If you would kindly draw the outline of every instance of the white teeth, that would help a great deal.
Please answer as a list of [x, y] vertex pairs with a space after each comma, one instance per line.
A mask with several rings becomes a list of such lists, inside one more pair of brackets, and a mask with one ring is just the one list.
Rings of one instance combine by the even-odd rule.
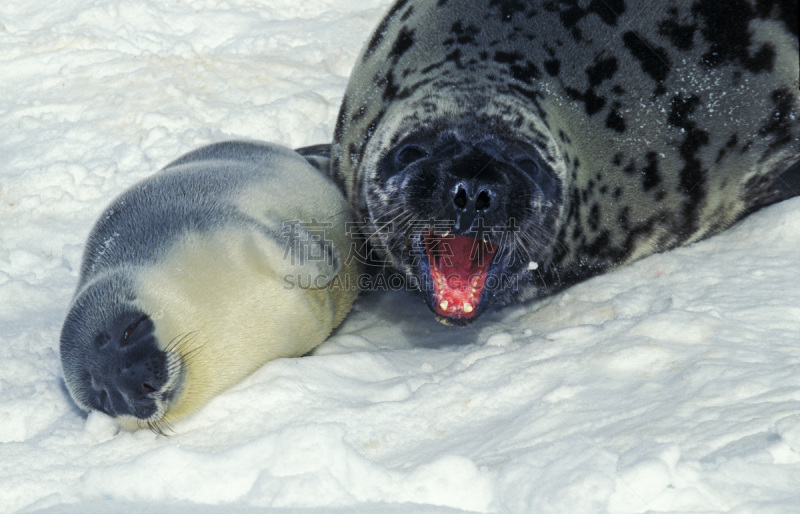
[[466, 313], [471, 313], [473, 310], [473, 306], [468, 302], [466, 303], [465, 303], [463, 307], [463, 311]]
[[447, 300], [442, 300], [439, 305], [439, 307], [443, 310], [447, 310], [448, 305], [449, 305]]

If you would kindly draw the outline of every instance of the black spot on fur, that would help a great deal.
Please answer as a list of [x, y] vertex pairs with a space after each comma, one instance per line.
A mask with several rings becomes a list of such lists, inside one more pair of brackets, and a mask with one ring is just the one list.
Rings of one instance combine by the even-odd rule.
[[414, 30], [409, 30], [405, 27], [403, 27], [394, 42], [389, 56], [396, 61], [409, 49], [414, 45]]
[[594, 90], [590, 89], [583, 93], [572, 88], [567, 87], [565, 90], [570, 98], [581, 101], [585, 104], [585, 110], [588, 115], [591, 116], [598, 113], [606, 105], [606, 100], [595, 93]]
[[606, 127], [616, 131], [620, 133], [624, 133], [626, 129], [626, 125], [622, 116], [618, 110], [621, 106], [619, 102], [614, 102], [611, 109], [608, 114], [605, 121]]
[[390, 102], [396, 98], [399, 90], [399, 86], [395, 83], [394, 78], [393, 71], [390, 69], [387, 75], [378, 85], [383, 88], [383, 93], [382, 97], [385, 102]]
[[560, 61], [556, 59], [552, 59], [544, 61], [544, 67], [546, 72], [551, 76], [558, 76], [560, 69]]
[[642, 185], [644, 190], [648, 191], [660, 184], [662, 179], [658, 167], [658, 153], [651, 151], [646, 154], [647, 165], [642, 169]]
[[357, 122], [363, 118], [367, 111], [367, 106], [365, 105], [361, 105], [353, 114], [351, 118], [352, 123], [353, 122]]
[[351, 143], [348, 147], [348, 155], [351, 162], [357, 163], [360, 158], [360, 151], [356, 144], [355, 143]]
[[459, 69], [464, 69], [465, 67], [461, 60], [462, 53], [461, 53], [460, 49], [456, 48], [445, 56], [445, 62], [451, 62], [455, 63], [456, 67]]
[[580, 225], [576, 225], [573, 227], [572, 234], [572, 239], [578, 241], [576, 240], [581, 240], [583, 237], [583, 231]]
[[699, 222], [699, 213], [703, 206], [706, 193], [706, 173], [698, 156], [700, 149], [709, 144], [709, 135], [707, 131], [698, 128], [696, 122], [690, 117], [701, 103], [699, 98], [693, 95], [689, 97], [677, 96], [673, 97], [670, 103], [670, 111], [668, 117], [668, 124], [685, 130], [685, 136], [679, 147], [679, 153], [684, 163], [684, 167], [680, 170], [680, 193], [685, 197], [682, 209], [683, 222], [678, 230], [680, 238], [684, 240], [697, 230]]
[[678, 11], [675, 7], [669, 10], [672, 18], [659, 22], [659, 33], [667, 38], [674, 47], [680, 50], [690, 50], [694, 45], [693, 37], [697, 29], [697, 24], [682, 25], [677, 18]]
[[631, 229], [630, 216], [630, 207], [626, 206], [619, 211], [617, 222], [619, 226], [623, 232], [627, 232]]
[[365, 51], [363, 60], [365, 60], [373, 54], [378, 46], [382, 41], [388, 27], [394, 17], [408, 2], [408, 0], [400, 0], [393, 5], [385, 17], [384, 17], [375, 31]]
[[635, 174], [636, 172], [636, 167], [634, 163], [630, 161], [630, 163], [626, 165], [623, 169], [624, 173], [631, 176]]
[[755, 17], [755, 12], [748, 2], [744, 0], [727, 0], [723, 2], [711, 0], [698, 0], [692, 7], [692, 12], [704, 21], [701, 32], [705, 40], [709, 43], [710, 49], [703, 56], [703, 62], [710, 67], [717, 67], [726, 63], [737, 62], [748, 70], [753, 73], [772, 71], [776, 55], [775, 49], [768, 43], [762, 44], [754, 55], [750, 55], [751, 37], [750, 23]]
[[529, 84], [534, 80], [541, 78], [541, 71], [531, 61], [526, 61], [524, 65], [512, 65], [510, 68], [512, 75], [516, 80]]
[[619, 257], [614, 258], [609, 255], [610, 252], [613, 252], [613, 248], [610, 244], [610, 234], [608, 230], [603, 230], [586, 249], [589, 255], [596, 256], [604, 260], [618, 261]]
[[722, 160], [729, 150], [735, 147], [738, 141], [738, 135], [734, 133], [728, 140], [724, 146], [719, 150], [718, 155], [714, 163], [718, 163]]
[[591, 208], [589, 214], [588, 221], [589, 227], [593, 232], [597, 231], [600, 225], [600, 209], [598, 204], [594, 203]]
[[366, 128], [365, 137], [363, 144], [365, 145], [368, 140], [373, 136], [378, 124], [385, 114], [385, 110], [383, 109], [377, 113], [375, 117], [368, 123]]
[[346, 94], [342, 101], [337, 117], [337, 121], [336, 126], [334, 130], [334, 141], [340, 141], [342, 136], [343, 128], [345, 124], [345, 121], [348, 115], [349, 105], [348, 98]]
[[508, 64], [514, 63], [519, 61], [523, 59], [523, 55], [518, 52], [512, 52], [496, 51], [494, 56], [494, 60], [499, 63]]
[[792, 122], [795, 117], [793, 102], [794, 104], [794, 97], [788, 89], [783, 88], [772, 91], [770, 97], [774, 106], [773, 112], [766, 123], [759, 130], [759, 134], [765, 136], [771, 136], [772, 140], [767, 151], [767, 155], [776, 149], [792, 142], [791, 129]]
[[616, 26], [619, 16], [625, 12], [626, 8], [624, 0], [591, 0], [588, 6], [584, 8], [580, 6], [578, 0], [551, 0], [544, 3], [544, 8], [549, 11], [558, 13], [562, 24], [565, 28], [570, 30], [574, 39], [579, 41], [584, 39], [578, 24], [584, 17], [591, 15], [596, 15], [606, 24], [612, 26]]
[[658, 84], [655, 93], [657, 95], [662, 94], [666, 92], [662, 84], [668, 75], [670, 70], [670, 64], [666, 53], [664, 49], [655, 46], [647, 41], [638, 34], [632, 31], [628, 31], [623, 34], [623, 42], [625, 46], [635, 58], [639, 61], [643, 71], [649, 76]]
[[604, 81], [613, 77], [618, 68], [618, 63], [616, 57], [611, 57], [598, 60], [595, 64], [586, 69], [586, 74], [591, 87], [595, 87]]
[[451, 30], [455, 37], [455, 42], [460, 45], [470, 44], [475, 45], [477, 44], [476, 37], [480, 32], [479, 28], [473, 25], [463, 26], [461, 21], [457, 21], [452, 25]]
[[428, 84], [434, 80], [434, 77], [428, 77], [412, 84], [408, 84], [398, 91], [395, 98], [398, 99], [404, 99], [410, 97], [411, 93]]

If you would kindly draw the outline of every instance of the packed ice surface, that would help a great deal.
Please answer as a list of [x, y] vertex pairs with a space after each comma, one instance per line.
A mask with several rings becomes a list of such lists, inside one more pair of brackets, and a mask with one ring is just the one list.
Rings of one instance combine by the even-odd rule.
[[649, 258], [545, 300], [489, 313], [465, 330], [438, 325], [418, 296], [404, 292], [374, 293], [360, 299], [343, 327], [310, 357], [272, 362], [180, 425], [169, 439], [146, 431], [120, 433], [108, 416], [79, 412], [64, 389], [57, 349], [59, 329], [75, 286], [84, 241], [98, 213], [115, 195], [186, 151], [207, 143], [234, 138], [263, 139], [295, 147], [329, 141], [351, 64], [387, 4], [387, 0], [132, 1], [30, 2], [0, 4], [0, 329], [0, 510], [229, 512], [253, 507], [326, 512], [615, 512], [674, 511], [797, 512], [800, 499], [800, 200], [788, 201], [757, 213], [723, 234], [693, 246]]

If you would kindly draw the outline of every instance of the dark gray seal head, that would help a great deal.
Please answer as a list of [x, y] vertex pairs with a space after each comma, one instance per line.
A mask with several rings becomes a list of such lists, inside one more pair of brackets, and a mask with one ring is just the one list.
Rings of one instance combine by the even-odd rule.
[[153, 321], [137, 304], [137, 295], [131, 278], [122, 271], [101, 275], [88, 283], [75, 298], [63, 326], [60, 341], [60, 352], [67, 385], [77, 404], [86, 410], [98, 410], [116, 418], [132, 421], [136, 425], [148, 426], [159, 433], [166, 427], [158, 422], [170, 408], [183, 383], [183, 362], [175, 348], [166, 347], [158, 342]]
[[757, 208], [798, 194], [795, 164], [800, 156], [800, 95], [798, 91], [797, 3], [711, 0], [651, 3], [626, 1], [402, 0], [395, 2], [366, 44], [352, 72], [339, 115], [331, 151], [331, 173], [354, 208], [363, 233], [385, 265], [400, 271], [422, 294], [439, 322], [467, 325], [488, 308], [539, 297], [647, 255], [696, 241], [722, 230]]

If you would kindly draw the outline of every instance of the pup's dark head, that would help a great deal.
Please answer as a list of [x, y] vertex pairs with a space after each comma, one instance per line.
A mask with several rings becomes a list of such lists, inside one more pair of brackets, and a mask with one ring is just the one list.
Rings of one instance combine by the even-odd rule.
[[138, 426], [155, 427], [175, 395], [180, 383], [176, 379], [180, 374], [169, 354], [161, 349], [156, 338], [154, 322], [150, 317], [135, 306], [135, 298], [125, 277], [111, 275], [99, 278], [85, 286], [75, 298], [62, 328], [60, 343], [60, 354], [66, 385], [75, 402], [84, 410], [98, 410], [118, 419], [135, 420]]
[[519, 288], [532, 284], [538, 267], [548, 261], [555, 238], [563, 191], [560, 180], [532, 145], [509, 138], [482, 135], [480, 130], [449, 129], [416, 131], [400, 139], [377, 163], [372, 186], [365, 188], [370, 219], [367, 234], [392, 265], [405, 273], [408, 279], [422, 291], [429, 306], [440, 322], [464, 326], [473, 321], [492, 304], [503, 305], [516, 300]]

